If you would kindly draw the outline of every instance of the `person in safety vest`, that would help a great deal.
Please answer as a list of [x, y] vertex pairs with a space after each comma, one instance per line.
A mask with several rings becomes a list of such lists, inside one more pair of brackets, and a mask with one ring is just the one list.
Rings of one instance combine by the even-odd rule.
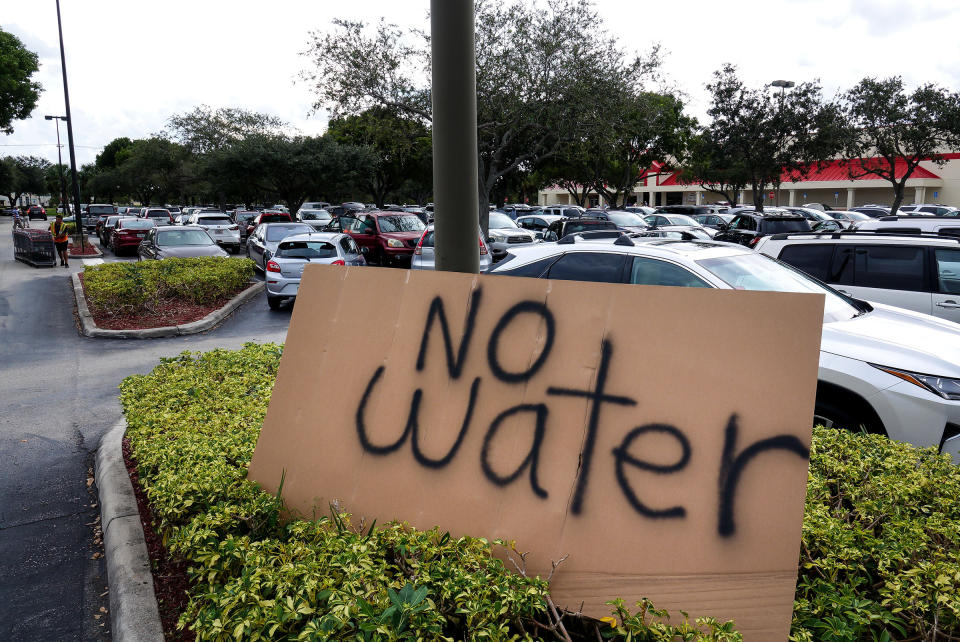
[[60, 265], [68, 268], [68, 231], [67, 224], [63, 223], [63, 215], [59, 213], [55, 216], [55, 221], [50, 224], [50, 229], [58, 255], [60, 259]]

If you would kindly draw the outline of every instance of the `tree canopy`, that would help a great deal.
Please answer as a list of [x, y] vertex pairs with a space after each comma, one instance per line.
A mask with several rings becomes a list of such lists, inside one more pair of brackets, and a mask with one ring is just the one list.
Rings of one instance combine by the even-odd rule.
[[[486, 229], [489, 197], [497, 184], [512, 173], [531, 169], [535, 164], [558, 153], [563, 143], [576, 137], [582, 126], [597, 115], [590, 107], [597, 96], [614, 88], [640, 89], [658, 67], [660, 58], [655, 54], [628, 59], [612, 37], [602, 31], [602, 21], [587, 0], [548, 0], [544, 5], [480, 0], [475, 4], [478, 147], [478, 195], [481, 224]], [[317, 96], [316, 109], [327, 108], [337, 117], [355, 115], [373, 106], [389, 107], [430, 121], [430, 45], [426, 34], [415, 30], [405, 31], [383, 22], [370, 29], [363, 22], [336, 20], [330, 32], [314, 32], [307, 55], [314, 67], [303, 75], [313, 85]]]
[[891, 210], [895, 214], [903, 200], [906, 183], [924, 159], [940, 166], [946, 163], [943, 150], [960, 148], [960, 95], [931, 84], [921, 86], [911, 92], [907, 91], [900, 76], [885, 79], [865, 78], [844, 94], [842, 112], [845, 128], [841, 152], [850, 177], [854, 179], [869, 177], [887, 180], [894, 189], [894, 199]]
[[39, 70], [39, 60], [37, 54], [28, 50], [17, 36], [0, 29], [0, 131], [8, 135], [14, 133], [12, 122], [28, 118], [35, 108], [42, 88], [39, 82], [32, 81], [31, 77]]
[[710, 123], [700, 128], [689, 147], [684, 166], [684, 179], [697, 183], [705, 189], [723, 195], [732, 203], [737, 202], [736, 193], [747, 186], [752, 189], [755, 208], [762, 212], [766, 185], [778, 187], [785, 172], [795, 180], [801, 180], [815, 163], [829, 157], [840, 148], [835, 124], [836, 110], [822, 100], [820, 85], [815, 82], [801, 83], [789, 91], [771, 91], [768, 85], [758, 89], [747, 87], [739, 77], [734, 66], [727, 64], [715, 73], [707, 88], [711, 95], [711, 102], [708, 112]]
[[271, 115], [234, 107], [214, 109], [206, 105], [201, 105], [188, 112], [170, 117], [165, 132], [166, 137], [178, 142], [194, 153], [205, 153], [250, 136], [280, 134], [288, 125], [282, 120]]

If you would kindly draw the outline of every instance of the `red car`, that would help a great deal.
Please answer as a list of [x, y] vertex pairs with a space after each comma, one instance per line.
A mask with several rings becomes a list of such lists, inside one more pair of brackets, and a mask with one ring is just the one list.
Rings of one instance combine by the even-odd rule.
[[250, 220], [246, 227], [246, 231], [242, 235], [248, 238], [258, 225], [262, 223], [289, 222], [294, 222], [290, 214], [274, 210], [265, 210], [254, 218]]
[[424, 223], [415, 213], [388, 211], [365, 211], [341, 215], [330, 227], [336, 227], [351, 236], [364, 254], [367, 261], [387, 266], [395, 264], [410, 265], [412, 256], [425, 228]]
[[119, 255], [122, 250], [130, 250], [135, 254], [137, 249], [149, 230], [156, 227], [156, 223], [152, 220], [148, 218], [122, 218], [117, 220], [110, 237], [110, 248], [115, 255]]

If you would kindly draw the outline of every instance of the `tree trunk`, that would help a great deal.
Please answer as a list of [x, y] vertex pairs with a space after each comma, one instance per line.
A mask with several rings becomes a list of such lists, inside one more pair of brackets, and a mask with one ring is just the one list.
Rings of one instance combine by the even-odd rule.
[[893, 182], [894, 192], [895, 196], [891, 208], [891, 215], [896, 215], [904, 197], [905, 183]]
[[752, 187], [753, 191], [753, 198], [755, 207], [757, 212], [763, 212], [763, 204], [764, 198], [763, 185], [758, 186], [754, 183]]

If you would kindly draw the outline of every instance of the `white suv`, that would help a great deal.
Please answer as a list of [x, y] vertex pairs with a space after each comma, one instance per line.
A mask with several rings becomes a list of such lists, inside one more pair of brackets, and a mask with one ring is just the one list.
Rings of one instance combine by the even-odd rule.
[[755, 247], [757, 251], [790, 264], [845, 294], [860, 299], [900, 307], [960, 323], [960, 238], [933, 234], [911, 233], [887, 233], [858, 231], [824, 234], [778, 234], [763, 238]]
[[[928, 316], [879, 304], [873, 305], [842, 295], [781, 262], [739, 246], [709, 241], [643, 240], [626, 236], [615, 239], [584, 240], [572, 237], [564, 243], [535, 245], [513, 250], [490, 270], [490, 274], [650, 285], [824, 293], [825, 303], [814, 422], [821, 424], [876, 432], [923, 447], [937, 446], [960, 465], [960, 325]], [[749, 327], [731, 329], [732, 340], [741, 341], [744, 350], [761, 349], [749, 343]], [[740, 373], [748, 386], [750, 373]]]

